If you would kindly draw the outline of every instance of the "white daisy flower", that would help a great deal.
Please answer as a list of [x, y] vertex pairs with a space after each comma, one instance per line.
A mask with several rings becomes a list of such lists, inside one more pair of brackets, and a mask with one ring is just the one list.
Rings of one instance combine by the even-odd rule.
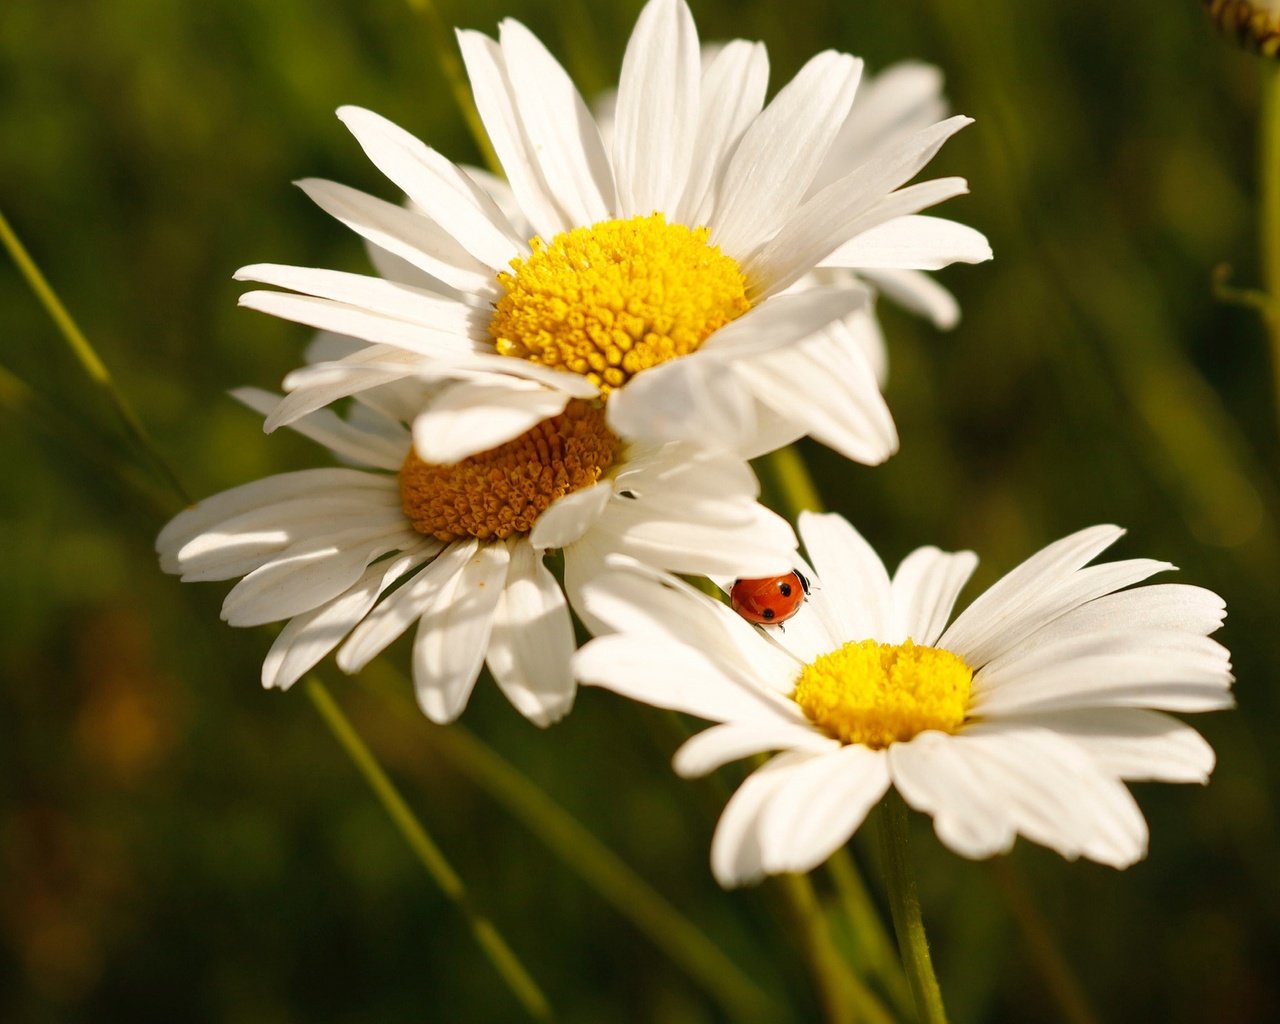
[[[968, 118], [954, 117], [920, 129], [814, 192], [813, 185], [853, 105], [862, 64], [851, 56], [828, 51], [814, 57], [766, 107], [767, 57], [761, 44], [732, 41], [703, 73], [696, 30], [684, 0], [650, 0], [629, 42], [621, 75], [614, 144], [606, 149], [591, 113], [565, 72], [540, 42], [517, 21], [503, 21], [497, 40], [467, 30], [458, 37], [479, 110], [510, 184], [511, 203], [500, 204], [468, 173], [380, 116], [350, 106], [338, 112], [371, 159], [413, 202], [408, 209], [327, 181], [301, 183], [316, 202], [380, 249], [428, 274], [432, 283], [408, 286], [377, 277], [273, 265], [248, 266], [237, 276], [296, 292], [254, 291], [241, 298], [244, 305], [372, 343], [349, 358], [299, 370], [284, 381], [290, 395], [267, 417], [270, 429], [362, 389], [414, 374], [446, 382], [438, 398], [413, 426], [420, 457], [447, 464], [514, 437], [578, 399], [606, 396], [609, 427], [621, 437], [731, 444], [754, 454], [810, 431], [853, 458], [874, 464], [893, 452], [897, 436], [871, 369], [856, 350], [832, 346], [815, 357], [786, 360], [790, 347], [867, 302], [865, 293], [842, 284], [785, 293], [820, 264], [842, 266], [858, 255], [857, 239], [967, 190], [962, 178], [907, 184]], [[957, 257], [950, 233], [931, 230], [927, 220], [893, 241], [907, 260], [940, 265]], [[482, 430], [461, 430], [456, 413], [491, 410]], [[774, 354], [767, 372], [742, 368], [764, 353]]]
[[591, 641], [574, 658], [579, 681], [719, 723], [689, 740], [674, 758], [678, 773], [697, 777], [733, 760], [769, 751], [781, 752], [751, 774], [731, 799], [718, 824], [712, 848], [713, 873], [724, 886], [750, 883], [769, 873], [809, 871], [846, 842], [891, 785], [916, 809], [932, 815], [938, 838], [961, 855], [980, 859], [1010, 849], [1019, 833], [1072, 859], [1081, 856], [1122, 869], [1146, 854], [1147, 824], [1123, 781], [1206, 782], [1214, 763], [1213, 751], [1195, 731], [1161, 712], [1201, 712], [1231, 707], [1229, 654], [1210, 637], [1225, 616], [1223, 600], [1205, 589], [1169, 584], [1127, 588], [1173, 566], [1145, 559], [1086, 565], [1123, 534], [1115, 526], [1092, 527], [1050, 545], [997, 582], [948, 626], [954, 601], [977, 564], [975, 555], [921, 547], [906, 558], [892, 578], [868, 543], [840, 516], [804, 514], [799, 528], [814, 569], [809, 602], [784, 627], [754, 628], [723, 605], [671, 578], [645, 570], [619, 571], [592, 593], [591, 613], [618, 633]]
[[[264, 686], [288, 688], [336, 647], [339, 668], [356, 673], [414, 623], [413, 674], [419, 704], [431, 720], [448, 723], [462, 712], [484, 662], [515, 708], [539, 725], [549, 725], [570, 710], [576, 689], [569, 667], [575, 639], [569, 608], [582, 609], [607, 555], [615, 551], [674, 572], [694, 574], [782, 571], [794, 561], [796, 540], [789, 524], [756, 502], [757, 484], [748, 466], [736, 457], [682, 444], [623, 443], [607, 429], [599, 403], [576, 400], [511, 441], [448, 466], [424, 462], [413, 448], [407, 425], [422, 401], [421, 387], [403, 383], [366, 390], [349, 419], [321, 409], [293, 421], [292, 428], [328, 448], [351, 467], [310, 469], [265, 478], [210, 497], [173, 518], [156, 541], [162, 568], [189, 581], [241, 578], [225, 599], [221, 616], [233, 626], [253, 626], [288, 619], [262, 665]], [[279, 396], [244, 388], [235, 396], [261, 413], [274, 406]], [[564, 550], [564, 588], [542, 560], [551, 549]], [[476, 424], [492, 410], [462, 411]], [[342, 340], [322, 339], [322, 347], [342, 346]]]
[[[869, 302], [818, 333], [826, 337], [803, 341], [777, 355], [755, 357], [767, 373], [771, 359], [806, 360], [820, 369], [830, 344], [855, 346], [872, 368], [881, 387], [888, 381], [888, 352], [874, 306], [879, 293], [910, 312], [927, 318], [940, 330], [950, 330], [960, 322], [960, 308], [953, 295], [925, 273], [956, 262], [977, 263], [992, 259], [991, 247], [981, 232], [950, 220], [914, 214], [896, 218], [857, 237], [833, 262], [798, 280], [787, 292], [854, 281], [868, 290]], [[886, 159], [910, 144], [913, 136], [946, 118], [949, 109], [941, 69], [925, 63], [904, 60], [874, 75], [864, 72], [851, 108], [809, 190], [810, 197], [870, 160]], [[611, 143], [617, 94], [611, 91], [596, 102], [596, 114], [606, 146]], [[701, 48], [704, 75], [720, 53], [721, 47], [710, 43]]]

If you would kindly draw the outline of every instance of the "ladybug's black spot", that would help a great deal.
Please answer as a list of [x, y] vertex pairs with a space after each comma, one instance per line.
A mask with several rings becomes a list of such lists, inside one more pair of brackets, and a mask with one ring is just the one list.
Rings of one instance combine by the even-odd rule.
[[775, 613], [774, 609], [767, 608], [762, 611], [762, 617], [766, 620], [771, 620], [775, 617]]
[[782, 597], [790, 597], [793, 589], [790, 583], [784, 582], [779, 585], [779, 591]]

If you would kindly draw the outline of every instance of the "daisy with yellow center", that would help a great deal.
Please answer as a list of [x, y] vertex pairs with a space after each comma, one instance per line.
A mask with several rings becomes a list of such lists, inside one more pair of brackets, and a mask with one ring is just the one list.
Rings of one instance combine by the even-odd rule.
[[[832, 351], [851, 350], [868, 366], [882, 388], [888, 379], [888, 351], [876, 312], [878, 298], [883, 297], [911, 314], [927, 318], [938, 330], [952, 330], [960, 321], [960, 307], [954, 295], [927, 273], [955, 263], [979, 263], [993, 258], [991, 248], [983, 234], [962, 224], [935, 216], [909, 215], [892, 219], [851, 239], [841, 253], [791, 286], [791, 290], [855, 284], [867, 291], [868, 303], [813, 335], [776, 353], [740, 360], [734, 373], [751, 383], [772, 376], [821, 378], [832, 363]], [[850, 110], [810, 185], [811, 196], [867, 161], [891, 155], [909, 145], [912, 136], [947, 118], [949, 108], [941, 69], [918, 61], [901, 61], [873, 75], [865, 69]], [[810, 435], [842, 452], [851, 445], [839, 421], [825, 421], [815, 415], [806, 425]], [[610, 90], [593, 104], [606, 148], [612, 144], [617, 94]], [[704, 75], [720, 55], [721, 46], [702, 46]]]
[[[794, 559], [795, 538], [788, 524], [756, 503], [756, 482], [747, 465], [732, 455], [694, 450], [687, 444], [622, 443], [608, 428], [600, 404], [578, 399], [510, 441], [448, 465], [425, 462], [414, 449], [407, 425], [425, 398], [421, 384], [400, 382], [366, 390], [348, 420], [322, 409], [300, 418], [291, 425], [357, 468], [320, 468], [268, 477], [204, 500], [171, 520], [156, 542], [163, 568], [188, 580], [240, 579], [224, 601], [223, 618], [236, 627], [288, 620], [265, 659], [262, 679], [267, 687], [288, 688], [336, 647], [338, 667], [355, 673], [416, 622], [412, 672], [421, 709], [436, 722], [450, 722], [463, 711], [483, 663], [519, 712], [546, 726], [570, 710], [576, 688], [569, 667], [574, 641], [570, 606], [595, 625], [584, 606], [607, 555], [617, 553], [679, 573], [783, 571]], [[276, 405], [277, 395], [246, 388], [235, 396], [261, 413]], [[552, 548], [564, 551], [563, 584], [542, 562]]]
[[799, 529], [811, 562], [809, 600], [784, 626], [751, 626], [727, 607], [668, 575], [635, 565], [620, 565], [593, 590], [587, 607], [610, 633], [588, 643], [574, 658], [579, 681], [718, 723], [689, 740], [675, 756], [676, 771], [695, 777], [741, 757], [778, 752], [747, 778], [726, 806], [712, 844], [712, 869], [723, 886], [752, 883], [766, 874], [809, 871], [844, 844], [891, 785], [916, 809], [932, 815], [938, 837], [956, 852], [978, 859], [1009, 850], [1019, 834], [1073, 859], [1080, 856], [1123, 869], [1146, 854], [1147, 827], [1125, 781], [1207, 782], [1215, 755], [1200, 735], [1164, 712], [1203, 712], [1232, 706], [1228, 652], [1209, 637], [1224, 621], [1224, 602], [1208, 590], [1177, 584], [1134, 586], [1173, 566], [1145, 559], [1088, 565], [1123, 533], [1113, 526], [1092, 527], [1050, 545], [994, 584], [949, 625], [953, 605], [976, 565], [973, 553], [921, 548], [907, 557], [892, 578], [868, 543], [840, 516], [803, 514]]
[[684, 0], [651, 0], [642, 11], [624, 59], [609, 147], [565, 70], [525, 27], [507, 19], [496, 40], [468, 30], [458, 36], [477, 105], [507, 182], [465, 170], [375, 113], [347, 106], [338, 112], [368, 156], [410, 202], [388, 202], [330, 182], [302, 182], [311, 198], [373, 245], [383, 277], [271, 265], [244, 267], [238, 278], [287, 289], [246, 293], [243, 305], [368, 342], [352, 356], [298, 371], [285, 379], [288, 396], [267, 418], [269, 429], [368, 388], [412, 375], [437, 381], [436, 395], [414, 424], [415, 447], [425, 462], [448, 464], [510, 440], [579, 399], [604, 399], [608, 427], [621, 438], [721, 445], [754, 455], [811, 432], [853, 459], [875, 464], [896, 450], [897, 437], [870, 364], [856, 347], [836, 345], [788, 362], [788, 351], [868, 303], [867, 291], [848, 280], [788, 291], [814, 268], [877, 259], [884, 268], [929, 266], [989, 257], [986, 241], [915, 213], [967, 190], [962, 178], [908, 184], [967, 118], [953, 117], [897, 135], [893, 144], [844, 159], [820, 182], [856, 95], [862, 64], [846, 53], [819, 53], [765, 106], [768, 60], [761, 44], [731, 41], [703, 68], [696, 30]]

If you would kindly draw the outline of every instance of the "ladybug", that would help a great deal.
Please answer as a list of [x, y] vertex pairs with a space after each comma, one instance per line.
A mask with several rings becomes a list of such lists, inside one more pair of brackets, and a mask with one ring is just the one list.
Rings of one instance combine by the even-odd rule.
[[749, 622], [756, 624], [778, 624], [786, 621], [795, 615], [809, 595], [810, 584], [807, 578], [797, 570], [784, 575], [760, 579], [736, 579], [730, 591], [732, 609]]

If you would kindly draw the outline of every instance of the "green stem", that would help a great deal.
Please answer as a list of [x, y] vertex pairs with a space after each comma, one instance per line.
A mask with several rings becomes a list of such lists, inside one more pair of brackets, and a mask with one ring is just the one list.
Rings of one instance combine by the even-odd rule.
[[[911, 1006], [911, 993], [893, 951], [893, 945], [883, 921], [871, 900], [864, 881], [848, 850], [841, 848], [829, 859], [826, 866], [833, 879], [849, 924], [867, 959], [866, 967], [881, 979], [896, 1007], [903, 1012]], [[765, 494], [773, 506], [794, 522], [802, 511], [823, 512], [825, 507], [820, 493], [798, 449], [793, 445], [774, 451], [756, 461]]]
[[[33, 422], [64, 448], [67, 457], [75, 463], [75, 471], [81, 475], [101, 475], [104, 483], [122, 485], [128, 500], [139, 500], [138, 509], [152, 516], [166, 518], [173, 513], [172, 500], [165, 492], [158, 490], [151, 476], [130, 461], [121, 458], [121, 453], [105, 441], [100, 432], [94, 432], [72, 419], [5, 367], [0, 366], [0, 406], [18, 419]], [[111, 479], [101, 472], [107, 467], [112, 470]]]
[[991, 861], [991, 869], [1022, 932], [1028, 952], [1058, 1008], [1063, 1020], [1071, 1024], [1097, 1024], [1099, 1018], [1093, 1009], [1083, 988], [1060, 949], [1034, 899], [1009, 857], [1000, 857]]
[[544, 995], [490, 920], [477, 910], [471, 901], [461, 880], [322, 683], [313, 676], [306, 680], [307, 693], [319, 714], [365, 780], [429, 875], [465, 918], [477, 943], [530, 1017], [539, 1021], [553, 1019], [551, 1009]]
[[756, 466], [765, 492], [780, 513], [794, 522], [802, 511], [822, 512], [825, 507], [820, 494], [798, 450], [792, 445], [774, 451], [756, 461]]
[[826, 1020], [831, 1024], [852, 1024], [856, 1020], [873, 1024], [892, 1024], [894, 1019], [880, 1001], [850, 969], [841, 957], [833, 941], [823, 910], [811, 881], [807, 875], [786, 874], [777, 877], [777, 882], [792, 911], [796, 924], [800, 928], [811, 972], [817, 985]]
[[[754, 1021], [776, 1018], [778, 1010], [766, 993], [694, 925], [593, 834], [512, 765], [461, 726], [454, 724], [447, 728], [431, 728], [433, 749], [504, 807], [606, 901], [631, 922], [719, 1004], [732, 1021]], [[409, 692], [407, 682], [395, 671], [379, 661], [365, 669], [360, 679], [375, 684], [378, 692], [396, 713], [422, 720], [399, 695]]]
[[186, 505], [191, 502], [176, 474], [159, 452], [131, 405], [119, 389], [107, 368], [58, 297], [2, 213], [0, 211], [0, 242], [9, 253], [31, 289], [45, 309], [68, 344], [74, 356], [92, 381], [107, 397], [129, 436], [166, 482]]
[[1260, 250], [1264, 288], [1269, 300], [1262, 312], [1270, 343], [1273, 379], [1278, 415], [1280, 418], [1280, 61], [1268, 59], [1259, 61], [1262, 76], [1259, 133], [1260, 173]]
[[825, 866], [835, 886], [841, 907], [849, 924], [868, 973], [881, 981], [896, 1011], [903, 1016], [911, 1016], [914, 1004], [912, 993], [898, 958], [896, 950], [862, 876], [847, 848], [841, 848], [829, 859]]
[[503, 170], [475, 104], [468, 79], [460, 57], [454, 47], [454, 38], [441, 16], [433, 0], [408, 0], [410, 7], [422, 16], [425, 22], [446, 82], [488, 169], [497, 175], [503, 176]]
[[945, 1024], [946, 1018], [939, 986], [933, 969], [919, 903], [915, 880], [909, 863], [907, 807], [901, 797], [892, 789], [881, 805], [878, 821], [881, 850], [892, 914], [900, 952], [921, 1024]]

